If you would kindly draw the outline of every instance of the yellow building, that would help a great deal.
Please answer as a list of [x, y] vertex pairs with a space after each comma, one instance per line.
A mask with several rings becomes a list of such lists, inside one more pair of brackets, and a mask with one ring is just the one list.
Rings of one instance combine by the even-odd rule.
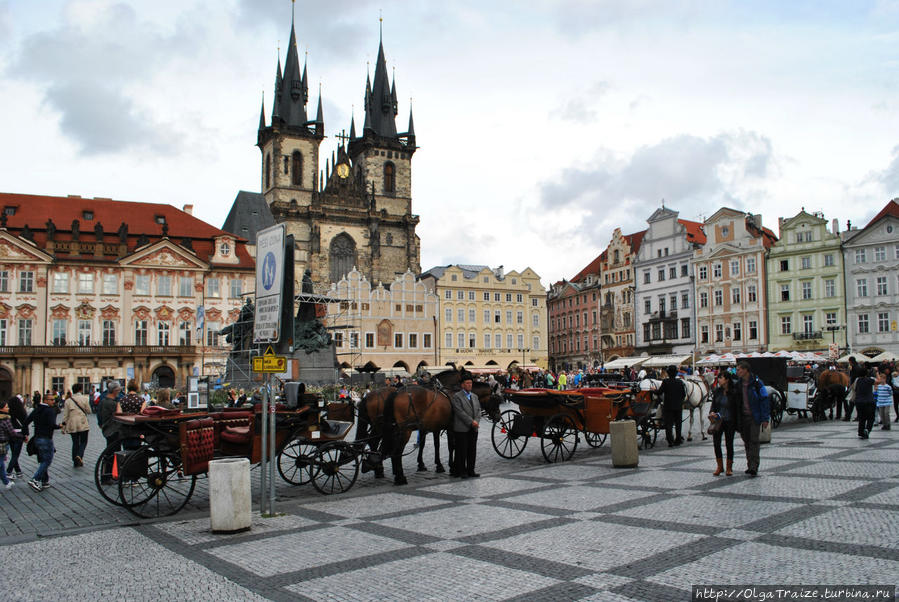
[[451, 265], [435, 267], [422, 273], [421, 279], [429, 289], [435, 292], [440, 304], [437, 320], [438, 365], [454, 364], [478, 368], [497, 366], [504, 370], [515, 364], [520, 365], [546, 367], [548, 362], [546, 291], [536, 273], [530, 267], [521, 272], [504, 273], [502, 266], [496, 269], [480, 265]]

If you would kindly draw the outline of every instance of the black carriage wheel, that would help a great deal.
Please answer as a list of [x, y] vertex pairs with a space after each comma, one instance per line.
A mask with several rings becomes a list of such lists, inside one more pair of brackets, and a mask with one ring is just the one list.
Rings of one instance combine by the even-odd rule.
[[321, 446], [314, 457], [311, 477], [313, 486], [322, 494], [328, 495], [346, 492], [352, 487], [358, 477], [360, 461], [357, 452], [350, 444], [340, 441], [334, 441]]
[[114, 456], [114, 452], [121, 447], [119, 442], [108, 445], [102, 452], [97, 460], [94, 471], [94, 479], [95, 485], [103, 498], [107, 501], [115, 505], [119, 506], [123, 505], [118, 495], [118, 479], [113, 476]]
[[196, 475], [184, 475], [179, 453], [158, 450], [148, 445], [132, 452], [120, 468], [119, 495], [123, 505], [131, 512], [140, 518], [154, 518], [173, 515], [184, 507], [192, 495], [196, 482]]
[[607, 433], [600, 433], [584, 432], [584, 437], [588, 445], [593, 448], [597, 448], [601, 447], [604, 443], [607, 437]]
[[559, 414], [550, 418], [543, 430], [541, 437], [541, 450], [547, 462], [557, 462], [569, 460], [576, 450], [579, 438], [576, 426], [571, 418], [566, 415]]
[[285, 481], [293, 485], [302, 485], [311, 481], [313, 461], [318, 448], [305, 438], [298, 438], [290, 441], [278, 454], [277, 463], [278, 472]]
[[503, 411], [499, 418], [493, 425], [491, 432], [491, 438], [492, 444], [497, 454], [506, 459], [511, 459], [520, 455], [526, 447], [528, 440], [527, 436], [512, 435], [512, 427], [515, 421], [516, 417], [521, 415], [517, 410], [510, 410]]
[[638, 449], [644, 449], [653, 448], [657, 440], [660, 427], [659, 423], [650, 414], [645, 416], [637, 422]]
[[784, 401], [779, 391], [773, 390], [770, 395], [770, 415], [772, 428], [778, 427], [782, 421], [784, 409]]

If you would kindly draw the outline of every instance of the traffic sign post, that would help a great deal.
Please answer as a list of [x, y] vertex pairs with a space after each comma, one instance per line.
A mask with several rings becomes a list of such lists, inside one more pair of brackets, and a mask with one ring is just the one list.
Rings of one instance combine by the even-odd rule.
[[273, 348], [269, 345], [265, 353], [261, 356], [252, 357], [252, 371], [259, 373], [282, 373], [286, 371], [287, 367], [287, 360], [286, 356], [279, 356], [274, 354]]
[[282, 296], [285, 271], [285, 228], [282, 223], [260, 231], [257, 235], [256, 278], [254, 330], [254, 343], [274, 343], [279, 341], [281, 332]]

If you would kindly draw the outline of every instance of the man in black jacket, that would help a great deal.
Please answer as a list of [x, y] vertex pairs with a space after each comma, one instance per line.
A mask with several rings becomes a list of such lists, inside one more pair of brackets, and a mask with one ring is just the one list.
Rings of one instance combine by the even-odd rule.
[[677, 368], [672, 365], [666, 369], [668, 376], [662, 383], [660, 387], [660, 393], [663, 397], [663, 417], [666, 435], [669, 447], [678, 446], [683, 442], [682, 433], [682, 417], [683, 403], [686, 396], [686, 390], [682, 381], [676, 378]]
[[21, 437], [10, 442], [10, 459], [6, 469], [8, 478], [12, 479], [17, 478], [21, 478], [23, 474], [18, 462], [19, 457], [25, 440], [29, 433], [28, 427], [26, 426], [27, 414], [21, 395], [16, 395], [8, 400], [8, 410], [13, 428], [20, 431]]
[[54, 407], [57, 399], [51, 395], [41, 400], [40, 393], [35, 392], [33, 399], [40, 402], [32, 411], [26, 420], [25, 424], [34, 423], [34, 435], [39, 465], [29, 484], [35, 491], [41, 491], [50, 486], [48, 471], [53, 459], [55, 451], [52, 439], [54, 431], [60, 428], [56, 423], [57, 412]]
[[[849, 360], [850, 372], [849, 378], [850, 382], [850, 391], [854, 388], [855, 383], [858, 378], [866, 375], [867, 371], [863, 366], [859, 365], [855, 357], [851, 356], [847, 359]], [[846, 401], [846, 415], [843, 421], [850, 421], [855, 404], [853, 400], [853, 402]]]

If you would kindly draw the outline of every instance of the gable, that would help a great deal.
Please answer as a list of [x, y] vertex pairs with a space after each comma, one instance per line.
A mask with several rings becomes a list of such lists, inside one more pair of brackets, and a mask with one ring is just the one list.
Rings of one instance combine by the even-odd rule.
[[124, 266], [137, 267], [158, 267], [188, 269], [206, 269], [206, 264], [183, 249], [171, 243], [167, 240], [163, 240], [122, 259], [120, 263]]
[[30, 243], [12, 235], [5, 231], [0, 233], [0, 260], [10, 263], [52, 263], [51, 257]]

